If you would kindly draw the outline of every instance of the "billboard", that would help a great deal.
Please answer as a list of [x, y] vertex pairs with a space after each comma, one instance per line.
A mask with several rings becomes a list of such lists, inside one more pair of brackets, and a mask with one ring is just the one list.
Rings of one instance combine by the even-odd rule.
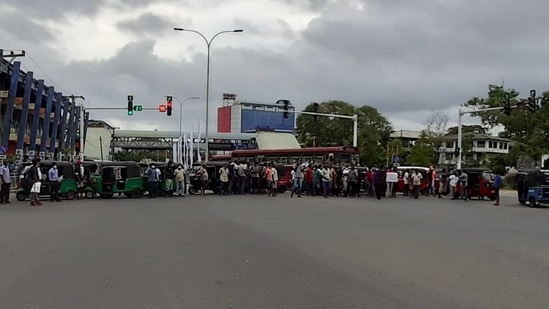
[[284, 118], [283, 109], [280, 107], [253, 105], [242, 105], [241, 114], [241, 133], [254, 132], [260, 130], [267, 130], [293, 132], [294, 128], [295, 118], [295, 113], [290, 113], [288, 119]]

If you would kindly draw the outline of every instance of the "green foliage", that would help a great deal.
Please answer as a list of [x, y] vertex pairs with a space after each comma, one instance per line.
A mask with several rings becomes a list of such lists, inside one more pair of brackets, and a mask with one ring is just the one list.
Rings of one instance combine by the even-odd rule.
[[419, 139], [416, 142], [414, 146], [411, 150], [410, 155], [406, 159], [406, 163], [410, 165], [417, 166], [428, 166], [432, 164], [432, 160], [435, 154], [435, 151], [433, 147], [429, 138], [425, 132], [422, 132]]
[[[485, 112], [480, 113], [476, 115], [481, 119], [483, 125], [492, 128], [498, 125], [504, 126], [504, 131], [500, 133], [500, 137], [511, 139], [524, 146], [522, 149], [526, 155], [536, 160], [540, 159], [542, 154], [549, 153], [549, 103], [549, 92], [544, 92], [542, 96], [542, 107], [536, 113], [532, 113], [525, 109], [513, 109], [510, 116], [505, 115], [501, 110]], [[526, 100], [526, 98], [519, 98], [519, 92], [513, 89], [504, 90], [503, 86], [489, 85], [488, 97], [484, 98], [471, 98], [464, 106], [475, 108], [502, 107], [507, 92], [509, 94], [512, 107], [518, 102]]]
[[[349, 103], [341, 101], [330, 101], [319, 104], [318, 112], [326, 114], [352, 115], [356, 113], [358, 116], [358, 146], [361, 151], [361, 164], [370, 166], [384, 164], [385, 160], [385, 147], [389, 139], [392, 128], [389, 122], [376, 108], [369, 106], [363, 106], [358, 108]], [[313, 115], [299, 115], [297, 118], [297, 131], [300, 141], [308, 147], [319, 146], [352, 145], [353, 135], [353, 121], [349, 119], [333, 118], [318, 115], [318, 119], [315, 123]], [[306, 107], [304, 111], [313, 112], [313, 104], [311, 103]]]
[[[471, 133], [488, 134], [488, 132], [487, 128], [482, 126], [483, 125], [462, 125], [462, 133]], [[456, 126], [448, 128], [447, 133], [447, 134], [452, 135], [457, 135], [458, 133], [458, 128], [459, 127]]]

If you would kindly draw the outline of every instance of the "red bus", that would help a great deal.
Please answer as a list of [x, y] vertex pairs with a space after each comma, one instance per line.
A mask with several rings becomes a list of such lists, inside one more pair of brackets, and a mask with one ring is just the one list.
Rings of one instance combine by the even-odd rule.
[[292, 149], [260, 150], [236, 150], [231, 152], [231, 157], [240, 161], [254, 161], [260, 163], [264, 162], [268, 163], [273, 162], [279, 164], [292, 164], [299, 160], [301, 162], [307, 162], [313, 164], [323, 164], [329, 162], [333, 164], [359, 164], [359, 150], [357, 147], [345, 146], [340, 146], [336, 147], [316, 147]]

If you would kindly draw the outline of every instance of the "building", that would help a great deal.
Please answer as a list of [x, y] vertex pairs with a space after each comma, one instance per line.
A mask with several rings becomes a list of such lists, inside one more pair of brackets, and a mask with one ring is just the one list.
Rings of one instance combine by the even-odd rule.
[[85, 143], [85, 159], [102, 160], [112, 160], [112, 156], [111, 145], [112, 135], [114, 134], [115, 128], [111, 126], [105, 122], [101, 120], [89, 120], [88, 122], [87, 133]]
[[391, 133], [390, 138], [393, 139], [400, 140], [402, 146], [406, 151], [410, 151], [413, 146], [414, 146], [416, 141], [420, 138], [421, 134], [421, 131], [405, 130], [399, 130]]
[[234, 100], [224, 100], [224, 106], [218, 108], [217, 129], [218, 133], [252, 133], [261, 131], [280, 132], [293, 133], [295, 126], [295, 108], [292, 104], [288, 102], [288, 111], [287, 118], [284, 114], [284, 100], [280, 100], [273, 104], [269, 103], [247, 102], [242, 102]]
[[[509, 154], [514, 144], [512, 140], [479, 133], [468, 133], [463, 133], [462, 142], [462, 151], [463, 155], [462, 159], [465, 164], [472, 161], [478, 162], [482, 164], [486, 159], [486, 155], [495, 154]], [[457, 134], [444, 136], [442, 145], [438, 150], [441, 155], [440, 158], [439, 163], [452, 165], [458, 162], [454, 153], [457, 146]]]
[[[81, 131], [85, 137], [86, 131], [86, 115], [80, 106], [76, 106], [74, 96], [65, 96], [60, 92], [55, 91], [54, 87], [45, 85], [44, 80], [36, 80], [31, 72], [25, 72], [21, 70], [21, 61], [13, 61], [18, 56], [24, 56], [24, 52], [17, 55], [0, 50], [2, 57], [0, 65], [0, 156], [15, 155], [20, 160], [26, 157], [56, 158], [60, 159], [79, 151], [80, 145], [79, 139]], [[84, 123], [83, 131], [80, 128], [80, 123]]]

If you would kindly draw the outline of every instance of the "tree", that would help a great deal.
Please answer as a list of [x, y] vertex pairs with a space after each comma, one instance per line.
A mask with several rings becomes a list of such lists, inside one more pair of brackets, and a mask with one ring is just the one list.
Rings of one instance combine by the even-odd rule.
[[438, 162], [439, 153], [435, 150], [439, 149], [443, 142], [449, 120], [449, 116], [445, 113], [440, 111], [434, 110], [436, 111], [432, 111], [431, 115], [424, 120], [423, 123], [426, 127], [424, 131], [425, 135], [434, 151], [433, 152], [431, 160], [434, 162]]
[[434, 149], [428, 137], [427, 132], [423, 131], [420, 136], [420, 138], [416, 141], [414, 146], [411, 150], [410, 155], [406, 159], [407, 164], [418, 166], [428, 166], [432, 164], [432, 160], [435, 153]]
[[[349, 103], [341, 101], [330, 101], [319, 104], [318, 112], [325, 114], [351, 115], [358, 114], [358, 144], [361, 154], [361, 164], [370, 166], [384, 164], [385, 158], [385, 146], [389, 139], [392, 128], [389, 122], [376, 108], [369, 106], [363, 106], [358, 108]], [[318, 116], [316, 123], [312, 115], [299, 115], [297, 118], [297, 131], [300, 142], [304, 143], [306, 147], [318, 146], [351, 145], [353, 140], [353, 121], [349, 119], [334, 118], [322, 116]], [[304, 111], [313, 112], [313, 102], [306, 107]]]
[[[490, 128], [500, 125], [504, 126], [504, 130], [498, 136], [511, 139], [523, 146], [523, 153], [537, 161], [541, 160], [541, 155], [549, 152], [549, 103], [549, 92], [544, 92], [541, 97], [542, 105], [538, 111], [533, 113], [523, 109], [513, 109], [511, 115], [505, 115], [501, 110], [478, 113], [474, 115], [481, 119], [483, 125]], [[504, 89], [503, 86], [489, 85], [488, 90], [488, 96], [484, 98], [475, 97], [469, 100], [464, 106], [475, 108], [502, 107], [504, 101], [507, 95], [510, 97], [510, 102], [513, 107], [518, 102], [523, 102], [525, 98], [519, 98], [520, 93], [513, 89]]]
[[[487, 128], [482, 126], [483, 125], [462, 125], [462, 133], [473, 133], [484, 134], [488, 134], [488, 132]], [[449, 127], [447, 131], [447, 134], [452, 135], [457, 135], [458, 133], [458, 127], [456, 126], [452, 126], [454, 127]]]

